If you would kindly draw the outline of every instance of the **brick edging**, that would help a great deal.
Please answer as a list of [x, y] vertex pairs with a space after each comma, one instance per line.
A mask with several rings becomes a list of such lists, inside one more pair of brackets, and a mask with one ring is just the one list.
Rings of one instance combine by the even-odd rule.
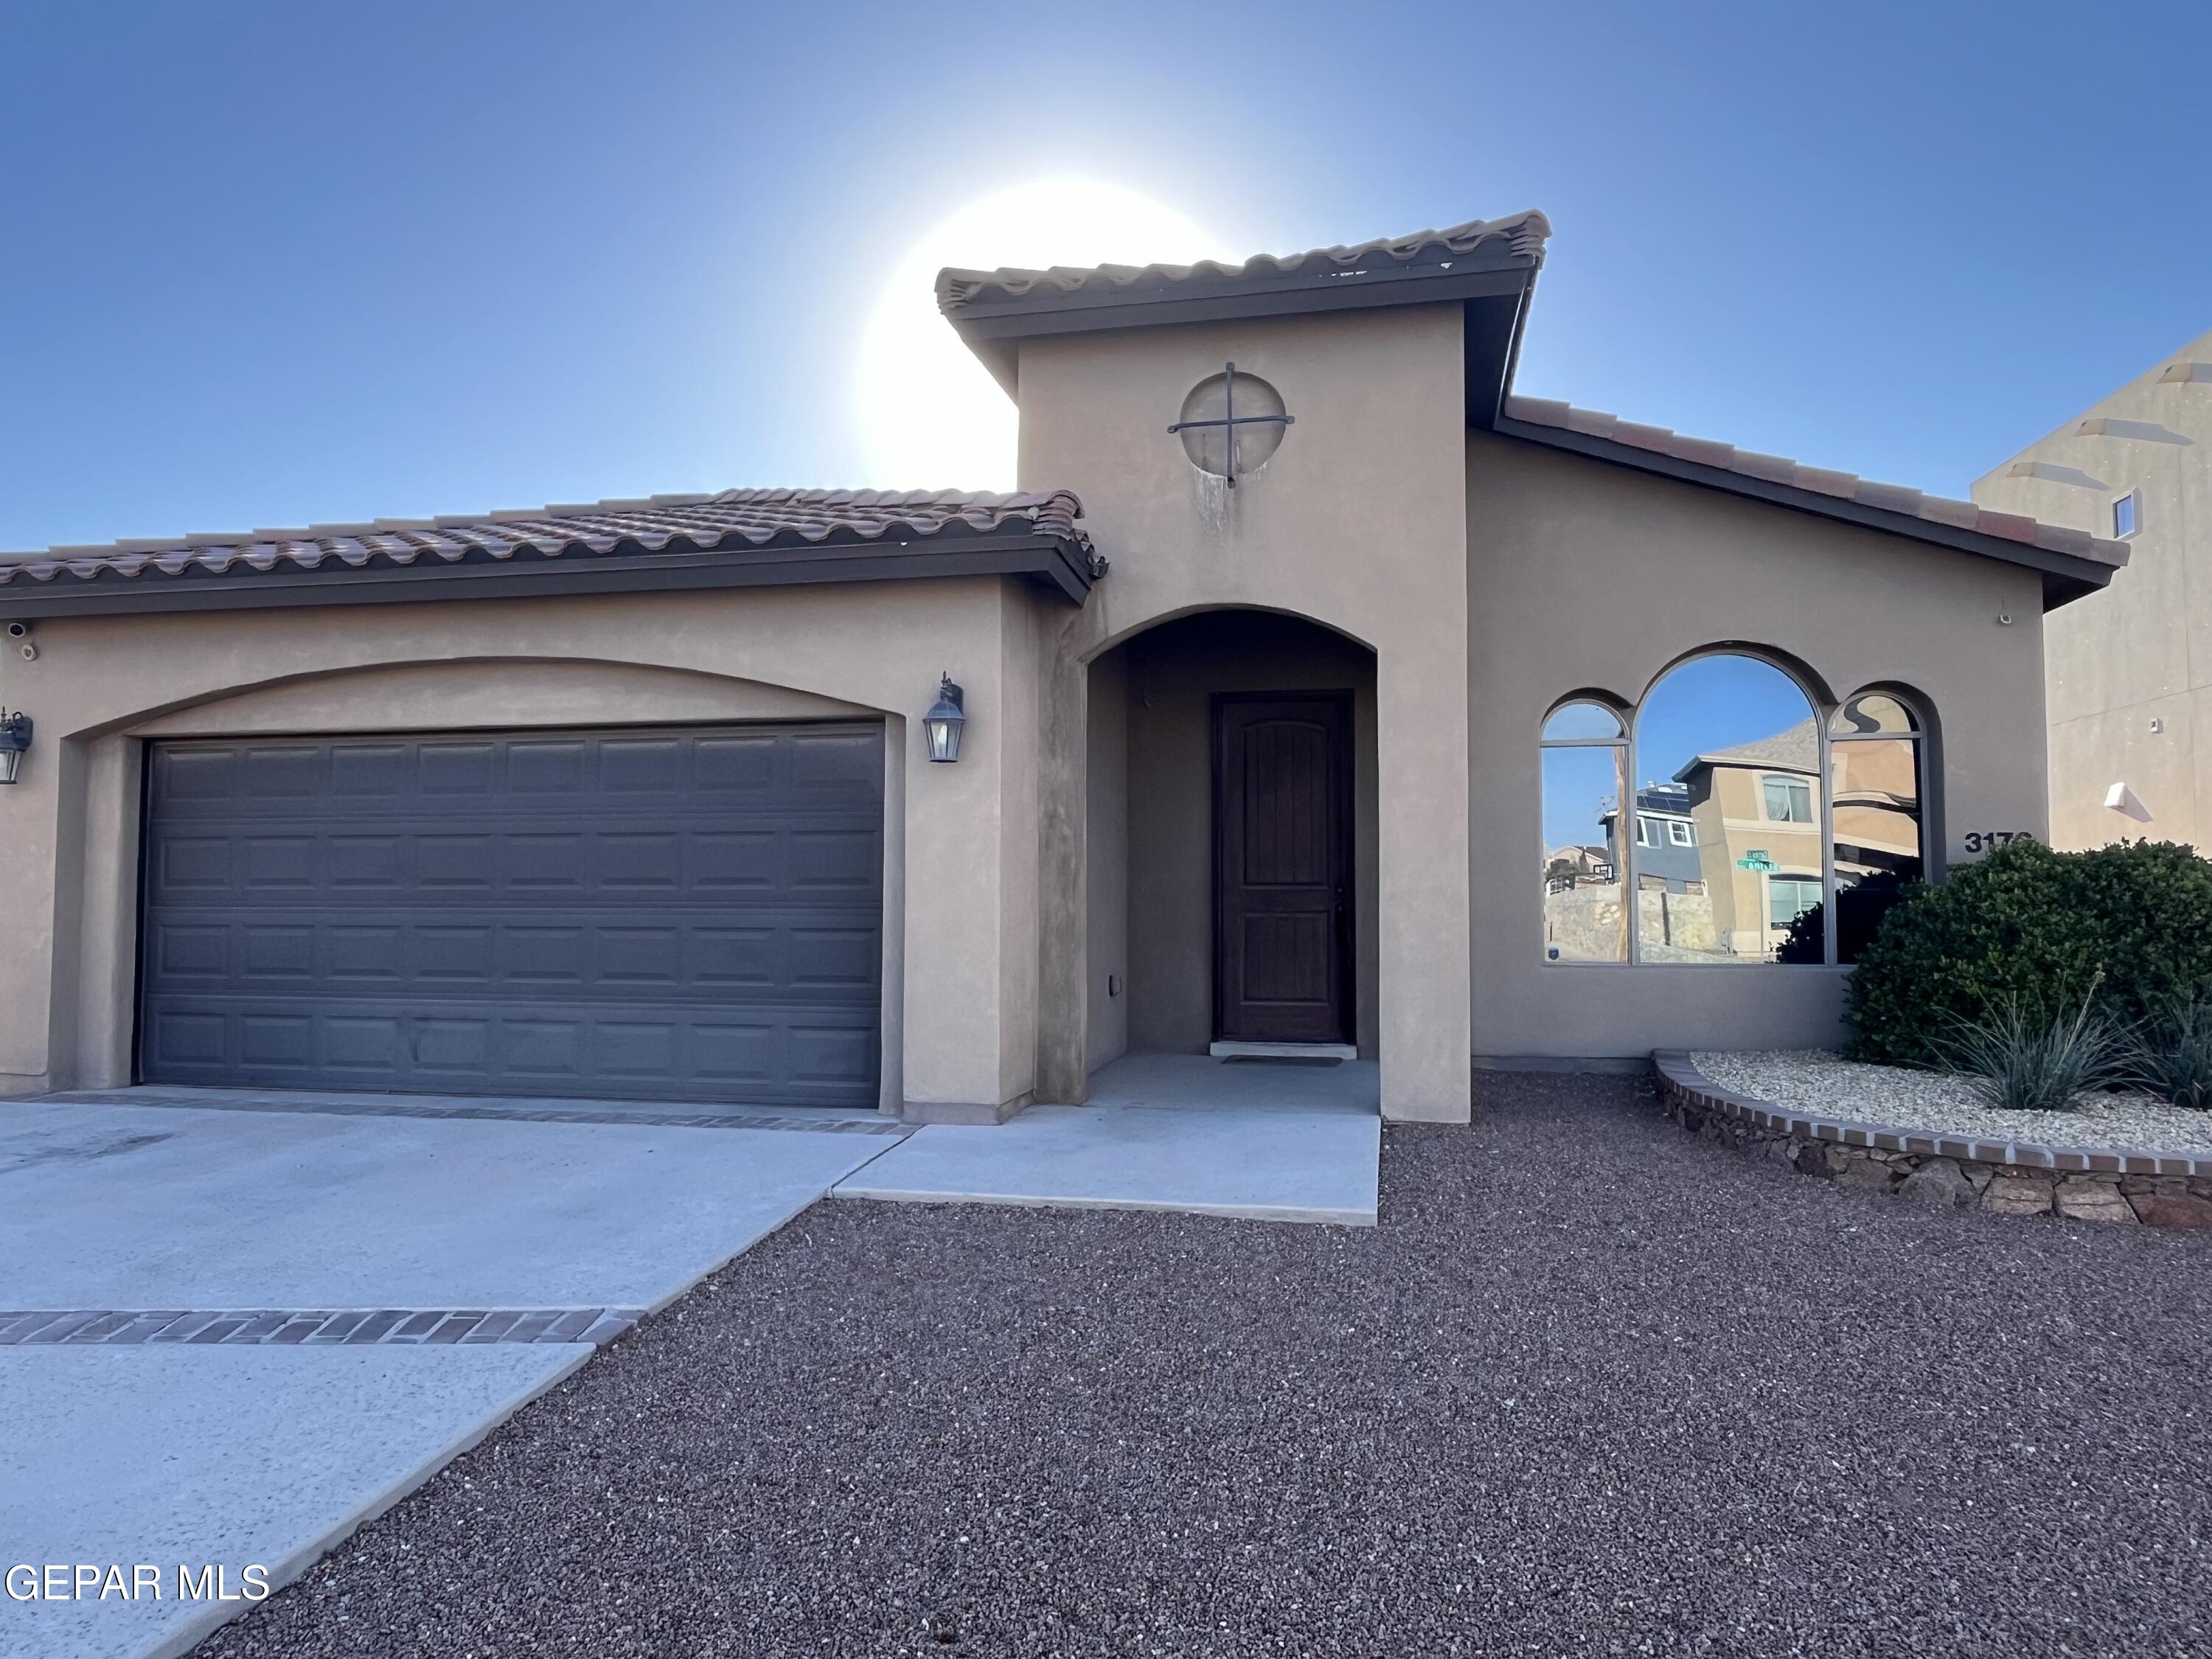
[[1686, 1050], [1660, 1050], [1652, 1056], [1660, 1093], [1669, 1117], [1704, 1136], [1854, 1188], [1898, 1194], [1940, 1207], [1977, 1207], [2007, 1214], [2048, 1214], [2175, 1227], [2212, 1228], [2212, 1155], [2163, 1154], [2129, 1149], [2083, 1148], [2018, 1140], [1990, 1140], [1908, 1131], [1797, 1112], [1723, 1087], [1698, 1070]]

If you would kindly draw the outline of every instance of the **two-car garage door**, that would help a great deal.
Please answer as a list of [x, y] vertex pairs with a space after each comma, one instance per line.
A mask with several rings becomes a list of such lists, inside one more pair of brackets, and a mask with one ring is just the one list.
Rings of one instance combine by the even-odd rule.
[[722, 727], [182, 741], [153, 745], [147, 783], [140, 1057], [149, 1083], [873, 1107], [878, 1102], [883, 869], [883, 731], [878, 725], [798, 723]]

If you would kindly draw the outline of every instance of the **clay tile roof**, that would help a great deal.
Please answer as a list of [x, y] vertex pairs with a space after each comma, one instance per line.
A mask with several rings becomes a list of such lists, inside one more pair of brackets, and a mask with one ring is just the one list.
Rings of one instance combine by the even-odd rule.
[[612, 555], [623, 551], [703, 553], [787, 546], [921, 542], [945, 535], [1042, 535], [1088, 549], [1087, 539], [1076, 526], [1081, 504], [1067, 491], [1013, 495], [751, 489], [704, 495], [677, 495], [425, 520], [392, 520], [51, 549], [42, 553], [0, 555], [0, 586], [103, 577], [263, 572], [287, 566], [306, 570], [512, 559], [523, 553], [545, 559]]
[[[2022, 545], [2114, 571], [2126, 564], [2130, 555], [2126, 544], [1955, 500], [1771, 456], [1738, 450], [1730, 445], [1680, 435], [1667, 428], [1630, 423], [1609, 414], [1577, 408], [1563, 402], [1513, 395], [1505, 401], [1503, 430], [1540, 438], [1545, 430], [1571, 434], [1688, 465], [1895, 516], [1887, 527], [1911, 535], [1913, 520]], [[1725, 483], [1725, 477], [1702, 481]]]
[[1319, 248], [1289, 256], [1257, 255], [1236, 266], [1207, 260], [1193, 265], [1154, 264], [981, 270], [945, 269], [937, 277], [937, 297], [941, 312], [952, 317], [983, 296], [1021, 297], [1035, 293], [1168, 288], [1196, 278], [1237, 280], [1297, 275], [1325, 276], [1364, 275], [1369, 267], [1438, 263], [1492, 247], [1516, 258], [1540, 263], [1551, 229], [1542, 212], [1532, 210], [1495, 220], [1469, 222], [1442, 230], [1424, 230], [1408, 236], [1377, 239], [1358, 245]]

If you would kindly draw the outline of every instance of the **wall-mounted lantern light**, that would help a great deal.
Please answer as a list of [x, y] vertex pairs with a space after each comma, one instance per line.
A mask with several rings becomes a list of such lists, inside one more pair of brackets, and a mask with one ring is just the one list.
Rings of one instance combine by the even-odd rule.
[[0, 786], [13, 785], [17, 781], [21, 758], [31, 744], [33, 725], [30, 717], [20, 712], [11, 714], [0, 708]]
[[963, 689], [945, 674], [941, 678], [939, 698], [923, 719], [929, 759], [933, 763], [954, 763], [959, 758], [964, 720]]

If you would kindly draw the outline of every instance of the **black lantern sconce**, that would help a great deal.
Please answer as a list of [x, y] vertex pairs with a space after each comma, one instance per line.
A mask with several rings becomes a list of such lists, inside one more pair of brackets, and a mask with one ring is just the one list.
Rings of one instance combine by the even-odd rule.
[[958, 760], [965, 721], [963, 689], [943, 674], [938, 698], [923, 720], [929, 758], [933, 763], [953, 763]]
[[33, 726], [30, 717], [20, 711], [12, 714], [0, 708], [0, 786], [12, 786], [17, 782], [22, 757], [31, 745]]

